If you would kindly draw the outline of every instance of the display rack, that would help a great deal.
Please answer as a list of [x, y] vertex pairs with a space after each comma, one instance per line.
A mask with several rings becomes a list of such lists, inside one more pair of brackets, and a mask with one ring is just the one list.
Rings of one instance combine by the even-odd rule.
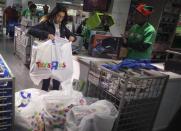
[[14, 129], [14, 122], [15, 114], [14, 103], [15, 85], [15, 78], [11, 71], [10, 70], [2, 56], [0, 54], [0, 57], [1, 65], [3, 65], [5, 69], [6, 68], [8, 72], [8, 76], [4, 77], [5, 78], [0, 77], [0, 130], [3, 131], [13, 131]]
[[15, 27], [14, 44], [14, 54], [15, 54], [22, 60], [25, 65], [29, 66], [31, 59], [31, 47], [34, 40], [35, 39], [31, 36], [27, 35], [27, 30], [34, 25], [37, 24], [37, 20], [36, 19], [32, 20], [26, 19], [27, 18], [22, 18], [21, 23], [22, 24], [18, 27]]
[[[167, 56], [164, 66], [165, 70], [174, 72], [180, 74], [181, 74], [181, 62], [180, 60], [181, 56], [181, 49], [176, 51], [172, 50], [166, 50], [167, 54]], [[174, 56], [171, 58], [168, 56], [170, 55]]]
[[30, 62], [31, 47], [32, 39], [31, 37], [26, 35], [25, 31], [18, 27], [15, 27], [15, 34], [14, 38], [15, 36], [14, 43], [14, 54], [15, 54], [22, 60], [25, 65], [29, 64]]
[[153, 54], [153, 58], [156, 59], [161, 59], [165, 60], [166, 58], [166, 51], [170, 46], [173, 42], [176, 30], [177, 23], [179, 19], [179, 16], [181, 12], [181, 9], [177, 6], [180, 2], [180, 0], [167, 0], [166, 4], [165, 4], [160, 18], [158, 27], [156, 40], [155, 42], [155, 46]]
[[165, 6], [161, 17], [160, 22], [158, 29], [158, 33], [157, 35], [156, 42], [166, 44], [171, 44], [173, 40], [174, 34], [175, 36], [175, 31], [178, 20], [179, 20], [180, 8], [179, 9], [176, 5], [175, 7], [174, 5], [179, 3], [180, 0], [171, 0], [167, 1], [167, 2]]
[[167, 83], [169, 76], [163, 74], [158, 72], [159, 71], [136, 70], [137, 73], [141, 73], [143, 76], [136, 77], [129, 72], [121, 70], [116, 72], [107, 69], [101, 66], [103, 64], [112, 64], [107, 62], [91, 62], [88, 77], [88, 83], [87, 96], [101, 99], [105, 99], [111, 102], [116, 106], [119, 111], [118, 117], [114, 125], [113, 131], [152, 131], [153, 126], [156, 115]]
[[0, 35], [3, 35], [3, 12], [5, 5], [5, 0], [0, 0]]
[[179, 19], [179, 15], [181, 11], [180, 5], [181, 1], [179, 0], [157, 0], [153, 1], [149, 0], [140, 0], [138, 1], [132, 0], [130, 7], [130, 9], [127, 22], [126, 31], [127, 31], [131, 28], [134, 23], [133, 19], [135, 12], [135, 8], [137, 4], [141, 3], [145, 3], [154, 7], [154, 11], [149, 20], [149, 21], [155, 28], [157, 32], [157, 36], [155, 42], [153, 46], [153, 50], [152, 59], [154, 61], [165, 61], [166, 55], [167, 54], [166, 51], [170, 46], [172, 43], [174, 39], [176, 27], [177, 23]]
[[181, 50], [181, 43], [180, 45], [181, 37], [181, 13], [180, 16], [176, 29], [176, 32], [173, 43], [172, 43], [170, 47], [173, 51], [174, 49], [179, 50], [177, 49]]

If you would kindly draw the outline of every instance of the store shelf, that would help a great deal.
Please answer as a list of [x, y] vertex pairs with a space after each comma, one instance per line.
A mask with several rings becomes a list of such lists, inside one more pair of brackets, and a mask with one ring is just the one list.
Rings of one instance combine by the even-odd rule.
[[177, 14], [170, 12], [165, 12], [165, 11], [162, 13], [169, 15], [171, 15], [172, 17], [175, 16], [173, 17], [178, 17], [178, 14]]
[[155, 44], [156, 43], [163, 44], [168, 44], [168, 41], [164, 40], [165, 41], [156, 40]]
[[165, 22], [160, 22], [160, 24], [166, 24], [171, 25], [175, 25], [175, 23]]
[[3, 10], [5, 6], [5, 1], [3, 1], [1, 0], [0, 3], [0, 35], [3, 35]]
[[1, 76], [0, 81], [0, 112], [0, 122], [1, 120], [0, 126], [0, 130], [7, 131], [13, 131], [14, 127], [14, 117], [15, 113], [14, 108], [14, 90], [15, 80], [14, 76], [9, 68], [6, 63], [2, 56], [0, 54], [0, 60], [4, 66], [7, 70], [9, 75], [8, 76], [3, 78]]
[[172, 32], [160, 32], [158, 31], [159, 34], [166, 34], [168, 35]]
[[157, 34], [156, 43], [161, 43], [161, 44], [170, 46], [172, 44], [174, 36], [175, 36], [175, 32], [177, 23], [179, 19], [179, 15], [181, 11], [181, 9], [178, 8], [173, 6], [174, 3], [175, 5], [175, 1], [166, 0], [168, 1], [166, 2], [165, 3], [164, 8], [161, 16], [158, 29]]

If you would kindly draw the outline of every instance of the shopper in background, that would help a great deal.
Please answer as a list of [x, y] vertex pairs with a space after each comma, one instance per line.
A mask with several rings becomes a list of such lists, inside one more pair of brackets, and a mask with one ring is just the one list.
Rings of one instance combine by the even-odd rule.
[[24, 16], [28, 13], [26, 12], [30, 12], [30, 9], [29, 9], [32, 4], [35, 4], [31, 1], [28, 1], [28, 9], [27, 7], [24, 11], [23, 9], [22, 16]]
[[43, 7], [43, 11], [41, 11], [37, 12], [39, 17], [39, 21], [42, 22], [40, 21], [45, 21], [43, 20], [47, 18], [46, 17], [48, 14], [49, 10], [49, 6], [45, 4]]
[[[58, 4], [56, 6], [49, 15], [47, 15], [45, 19], [39, 24], [29, 29], [28, 34], [29, 34], [42, 40], [50, 39], [53, 40], [55, 39], [55, 36], [62, 37], [62, 38], [66, 38], [71, 42], [72, 42], [76, 40], [76, 38], [73, 33], [72, 33], [67, 29], [65, 25], [66, 25], [67, 21], [67, 9], [64, 7]], [[50, 78], [48, 79], [43, 80], [42, 90], [48, 91], [48, 90], [50, 83]], [[60, 85], [60, 82], [56, 80], [53, 79], [53, 90], [58, 90]]]
[[29, 19], [33, 19], [34, 17], [38, 17], [37, 14], [37, 10], [36, 12], [37, 6], [35, 4], [31, 4], [29, 8], [29, 11], [26, 12], [25, 17]]
[[44, 15], [47, 15], [49, 10], [49, 7], [46, 3], [43, 7]]
[[124, 44], [124, 46], [128, 48], [128, 51], [127, 58], [134, 59], [149, 59], [151, 58], [152, 50], [152, 46], [155, 40], [156, 34], [155, 28], [148, 22], [149, 18], [149, 17], [153, 12], [153, 7], [149, 6], [148, 6], [145, 4], [139, 4], [136, 9], [136, 13], [134, 19], [135, 24], [129, 31], [127, 36], [126, 37]]
[[6, 34], [7, 36], [10, 32], [10, 25], [14, 25], [18, 23], [19, 15], [18, 16], [18, 11], [17, 11], [15, 6], [13, 4], [12, 8], [11, 6], [8, 6], [4, 11], [3, 18], [4, 16], [4, 22], [6, 25]]
[[7, 6], [9, 7], [5, 8], [3, 16], [4, 23], [6, 26], [6, 35], [8, 35], [8, 24], [12, 16], [12, 12], [11, 14], [12, 9], [11, 6]]

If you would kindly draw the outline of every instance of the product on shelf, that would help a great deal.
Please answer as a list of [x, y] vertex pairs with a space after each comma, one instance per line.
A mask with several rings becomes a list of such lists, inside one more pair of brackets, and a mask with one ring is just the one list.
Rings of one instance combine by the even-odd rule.
[[1, 55], [0, 56], [0, 75], [1, 73], [0, 80], [0, 130], [10, 131], [14, 129], [14, 124], [13, 126], [14, 118], [14, 106], [13, 108], [14, 102], [14, 88], [15, 90], [14, 83], [14, 78], [12, 74], [9, 72], [11, 72], [8, 67], [5, 61]]
[[[113, 95], [118, 98], [126, 98], [127, 100], [134, 99], [139, 99], [142, 95], [143, 94], [149, 93], [150, 91], [154, 91], [151, 93], [155, 94], [155, 95], [150, 96], [153, 98], [153, 97], [157, 97], [161, 92], [157, 92], [157, 94], [156, 94], [155, 93], [153, 83], [156, 82], [152, 79], [150, 79], [154, 76], [158, 76], [163, 74], [157, 73], [155, 72], [158, 72], [153, 70], [139, 69], [122, 69], [114, 71], [113, 71], [102, 66], [100, 66], [105, 64], [101, 63], [91, 63], [90, 69], [88, 77], [88, 81], [89, 81], [100, 88], [109, 93]], [[135, 95], [133, 96], [133, 98], [131, 94]], [[108, 64], [109, 65], [112, 63]]]
[[0, 66], [0, 73], [4, 73], [4, 70], [1, 64]]
[[[9, 75], [8, 71], [4, 64], [2, 60], [0, 58], [0, 77], [3, 78], [10, 76]], [[3, 83], [5, 82], [0, 82]]]

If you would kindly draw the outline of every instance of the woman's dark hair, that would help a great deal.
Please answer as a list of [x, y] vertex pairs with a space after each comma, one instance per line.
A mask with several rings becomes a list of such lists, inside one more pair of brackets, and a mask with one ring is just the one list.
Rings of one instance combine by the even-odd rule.
[[65, 16], [62, 22], [64, 24], [68, 23], [67, 22], [68, 17], [67, 12], [67, 11], [66, 7], [63, 6], [59, 4], [57, 4], [53, 10], [52, 10], [50, 14], [47, 15], [47, 20], [51, 21], [54, 20], [54, 19], [59, 12], [64, 12], [65, 14]]

